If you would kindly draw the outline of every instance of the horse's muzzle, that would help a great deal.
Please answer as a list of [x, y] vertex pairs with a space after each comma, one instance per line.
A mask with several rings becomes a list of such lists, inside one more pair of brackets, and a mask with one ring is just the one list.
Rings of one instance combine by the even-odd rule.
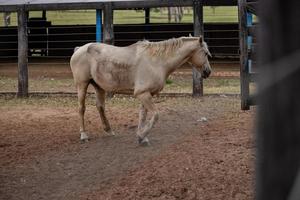
[[202, 78], [206, 79], [207, 78], [208, 78], [211, 73], [211, 71], [210, 70], [206, 70], [202, 72]]

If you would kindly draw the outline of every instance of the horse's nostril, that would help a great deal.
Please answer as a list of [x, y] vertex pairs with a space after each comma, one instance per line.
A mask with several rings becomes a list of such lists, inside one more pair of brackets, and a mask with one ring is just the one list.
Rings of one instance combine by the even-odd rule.
[[206, 71], [203, 71], [203, 73], [202, 77], [205, 78], [209, 77], [209, 76], [211, 72], [210, 70]]

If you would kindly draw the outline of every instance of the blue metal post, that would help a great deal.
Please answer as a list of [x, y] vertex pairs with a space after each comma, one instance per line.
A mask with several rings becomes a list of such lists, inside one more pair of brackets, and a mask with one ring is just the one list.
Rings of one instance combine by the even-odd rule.
[[[248, 12], [247, 13], [247, 27], [251, 27], [253, 24], [253, 14]], [[248, 49], [250, 52], [252, 45], [253, 41], [253, 37], [252, 36], [248, 36], [247, 39], [247, 43]], [[248, 59], [248, 72], [251, 73], [252, 71], [252, 60], [250, 59]]]
[[102, 10], [98, 9], [96, 11], [96, 42], [102, 42]]

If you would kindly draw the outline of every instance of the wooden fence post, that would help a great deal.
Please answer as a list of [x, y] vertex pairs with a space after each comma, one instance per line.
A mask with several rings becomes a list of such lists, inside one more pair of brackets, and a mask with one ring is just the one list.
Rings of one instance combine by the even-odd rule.
[[112, 3], [110, 2], [104, 4], [104, 13], [103, 30], [103, 42], [107, 44], [114, 44], [114, 38], [113, 21], [113, 14]]
[[238, 3], [238, 8], [239, 24], [239, 28], [240, 48], [240, 60], [241, 66], [240, 66], [241, 96], [241, 109], [244, 110], [249, 110], [250, 108], [249, 103], [248, 105], [248, 100], [250, 92], [249, 85], [249, 79], [248, 72], [249, 74], [248, 63], [248, 59], [247, 38], [247, 28], [246, 30], [247, 25], [247, 21], [245, 0], [239, 0]]
[[[104, 13], [103, 20], [103, 41], [104, 43], [113, 45], [114, 43], [114, 38], [113, 21], [113, 12], [114, 12], [112, 7], [112, 3], [110, 2], [106, 3], [104, 5], [103, 15]], [[114, 95], [114, 93], [112, 92], [108, 92], [107, 95], [108, 98], [112, 98]]]
[[18, 89], [17, 96], [20, 97], [28, 97], [28, 42], [27, 25], [27, 21], [28, 17], [24, 7], [21, 7], [18, 11]]
[[[203, 18], [203, 0], [195, 0], [193, 1], [194, 15], [194, 36], [198, 36], [202, 35], [204, 37]], [[198, 97], [203, 96], [203, 80], [200, 73], [194, 68], [193, 69], [193, 97]]]

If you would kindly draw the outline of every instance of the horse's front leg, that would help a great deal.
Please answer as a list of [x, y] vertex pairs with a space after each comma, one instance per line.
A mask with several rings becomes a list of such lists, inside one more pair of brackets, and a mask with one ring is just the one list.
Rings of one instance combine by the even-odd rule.
[[[144, 108], [145, 109], [153, 114], [149, 122], [147, 123], [142, 127], [139, 129], [138, 127], [138, 134], [137, 132], [138, 140], [138, 141], [140, 144], [145, 143], [149, 143], [147, 136], [154, 125], [157, 122], [158, 118], [158, 112], [155, 107], [152, 101], [152, 96], [148, 91], [137, 96], [138, 99], [140, 99]], [[142, 122], [141, 125], [145, 123], [146, 117], [146, 111], [144, 114], [142, 109], [140, 112], [140, 122]]]
[[139, 114], [139, 118], [138, 131], [137, 135], [139, 135], [139, 132], [141, 132], [145, 125], [146, 120], [147, 116], [147, 109], [143, 106], [145, 105], [141, 104]]

